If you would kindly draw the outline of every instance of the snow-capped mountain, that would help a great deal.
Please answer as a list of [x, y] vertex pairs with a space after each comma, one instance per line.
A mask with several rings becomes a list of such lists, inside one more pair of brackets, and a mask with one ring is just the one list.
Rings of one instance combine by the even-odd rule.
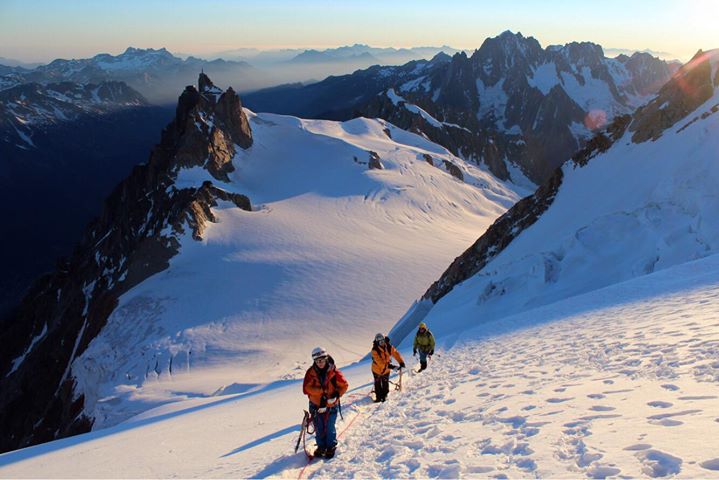
[[586, 147], [561, 167], [533, 195], [522, 200], [500, 218], [462, 255], [456, 260], [395, 328], [395, 336], [405, 336], [423, 316], [439, 331], [446, 333], [456, 329], [459, 318], [475, 318], [478, 324], [554, 302], [719, 252], [719, 198], [715, 187], [719, 179], [719, 50], [698, 53], [661, 88], [655, 98], [632, 115], [617, 117], [612, 125], [589, 141]]
[[[383, 118], [402, 128], [423, 134], [461, 157], [487, 166], [498, 178], [520, 180], [522, 174], [538, 184], [544, 181], [555, 168], [571, 156], [595, 130], [609, 123], [616, 115], [629, 113], [648, 100], [669, 78], [673, 67], [663, 61], [642, 53], [610, 59], [605, 57], [599, 44], [573, 43], [543, 49], [534, 38], [505, 32], [497, 37], [488, 39], [469, 57], [463, 52], [456, 53], [449, 62], [427, 62], [414, 64], [411, 70], [386, 67], [355, 74], [356, 80], [333, 78], [300, 89], [272, 92], [273, 100], [261, 92], [248, 96], [247, 101], [253, 108], [280, 112], [286, 108], [295, 114], [337, 118], [358, 113], [365, 116]], [[349, 88], [359, 79], [368, 84], [361, 90]], [[286, 97], [297, 97], [296, 101], [288, 102]]]
[[517, 188], [450, 154], [446, 149], [381, 120], [356, 119], [344, 123], [244, 112], [232, 88], [223, 92], [202, 74], [197, 88], [188, 86], [180, 98], [174, 120], [165, 130], [147, 165], [136, 167], [131, 176], [116, 188], [99, 219], [90, 226], [73, 256], [54, 273], [39, 281], [24, 301], [17, 317], [2, 328], [0, 415], [6, 449], [112, 425], [158, 403], [209, 393], [181, 383], [186, 379], [213, 378], [225, 393], [300, 374], [307, 350], [320, 341], [332, 346], [340, 363], [361, 359], [375, 332], [386, 328], [464, 246], [518, 199]]
[[91, 115], [103, 115], [121, 109], [148, 105], [146, 100], [136, 91], [121, 82], [104, 82], [100, 84], [83, 84], [67, 82], [44, 85], [34, 83], [24, 84], [0, 91], [0, 142], [24, 149], [38, 148], [32, 138], [41, 136], [51, 126], [61, 122], [74, 121], [82, 116]]
[[257, 88], [264, 79], [262, 74], [245, 62], [227, 61], [220, 59], [210, 61], [192, 57], [181, 59], [165, 49], [141, 49], [130, 47], [120, 55], [100, 54], [88, 59], [57, 59], [47, 64], [22, 73], [17, 69], [10, 74], [0, 77], [0, 86], [10, 87], [16, 84], [33, 82], [42, 84], [68, 81], [85, 84], [92, 83], [96, 84], [107, 81], [122, 81], [140, 92], [153, 103], [162, 103], [174, 100], [175, 92], [192, 83], [198, 71], [205, 69], [230, 83], [242, 84], [250, 88]]

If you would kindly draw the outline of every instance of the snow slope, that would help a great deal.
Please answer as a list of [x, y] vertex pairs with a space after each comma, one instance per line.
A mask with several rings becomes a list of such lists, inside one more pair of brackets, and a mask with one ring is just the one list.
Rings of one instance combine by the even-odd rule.
[[[165, 401], [246, 390], [282, 378], [301, 377], [307, 353], [319, 343], [332, 351], [339, 363], [354, 362], [366, 354], [366, 342], [378, 331], [386, 332], [433, 278], [519, 196], [511, 185], [503, 184], [484, 171], [449, 154], [445, 149], [382, 121], [361, 118], [341, 123], [248, 112], [254, 137], [253, 147], [239, 152], [233, 160], [235, 170], [222, 189], [247, 195], [253, 203], [253, 212], [244, 211], [227, 202], [212, 210], [220, 222], [208, 225], [201, 242], [185, 237], [179, 254], [172, 259], [169, 268], [138, 285], [123, 296], [101, 333], [73, 364], [72, 371], [86, 399], [86, 413], [95, 418], [94, 429], [111, 425]], [[213, 179], [206, 170], [197, 167], [179, 172], [176, 188], [196, 186]], [[453, 164], [463, 172], [464, 182], [447, 173], [446, 163]], [[381, 164], [382, 168], [369, 168], [372, 162]]]
[[[706, 478], [719, 476], [719, 457], [713, 443], [719, 428], [719, 255], [714, 255], [513, 316], [439, 340], [438, 354], [424, 373], [405, 378], [405, 392], [391, 392], [388, 403], [373, 405], [366, 396], [371, 376], [366, 362], [344, 369], [352, 387], [344, 402], [344, 421], [339, 421], [340, 446], [335, 460], [307, 464], [303, 453], [293, 454], [302, 409], [306, 403], [299, 381], [278, 382], [260, 391], [189, 400], [161, 407], [114, 427], [0, 455], [0, 478], [170, 478], [268, 478], [406, 478], [410, 477], [567, 478], [616, 476]], [[464, 317], [465, 327], [473, 322]]]
[[543, 305], [719, 252], [719, 194], [716, 189], [719, 179], [719, 89], [715, 89], [714, 95], [696, 110], [667, 130], [657, 140], [638, 143], [631, 142], [632, 132], [628, 131], [605, 152], [598, 155], [584, 167], [568, 161], [563, 167], [563, 180], [550, 207], [536, 221], [486, 264], [477, 274], [456, 286], [434, 306], [423, 304], [423, 308], [432, 307], [426, 318], [445, 334], [466, 329], [464, 321], [450, 319], [471, 318], [478, 324]]

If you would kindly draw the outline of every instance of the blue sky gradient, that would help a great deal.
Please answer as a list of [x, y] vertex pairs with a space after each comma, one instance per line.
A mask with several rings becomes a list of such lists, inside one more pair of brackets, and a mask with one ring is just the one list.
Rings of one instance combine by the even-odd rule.
[[0, 0], [0, 56], [29, 61], [45, 61], [57, 58], [84, 58], [102, 52], [117, 54], [129, 46], [144, 48], [167, 47], [170, 51], [204, 55], [237, 48], [252, 47], [264, 49], [289, 48], [325, 48], [357, 43], [399, 47], [448, 45], [464, 49], [477, 49], [484, 39], [507, 30], [534, 37], [544, 46], [575, 41], [592, 41], [605, 47], [662, 52], [668, 57], [686, 60], [699, 49], [719, 48], [719, 31], [714, 24], [719, 16], [719, 0], [602, 1], [580, 2], [562, 0], [544, 1], [515, 0], [511, 2], [455, 0], [432, 1], [426, 0], [344, 0], [269, 0], [257, 1], [235, 0]]

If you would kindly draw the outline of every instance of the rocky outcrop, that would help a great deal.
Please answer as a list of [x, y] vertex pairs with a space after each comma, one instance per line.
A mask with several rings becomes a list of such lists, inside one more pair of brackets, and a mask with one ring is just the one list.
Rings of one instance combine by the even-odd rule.
[[449, 267], [442, 275], [427, 291], [422, 298], [431, 300], [434, 304], [457, 285], [479, 272], [485, 265], [505, 248], [524, 230], [533, 224], [547, 209], [551, 204], [562, 182], [563, 176], [562, 169], [558, 168], [550, 179], [544, 184], [532, 195], [521, 200], [491, 225], [485, 233], [467, 250], [453, 261]]
[[217, 221], [211, 209], [220, 201], [228, 201], [245, 210], [251, 210], [249, 198], [229, 192], [209, 181], [198, 187], [175, 186], [175, 179], [184, 167], [205, 167], [217, 180], [226, 181], [236, 147], [251, 146], [252, 140], [247, 119], [234, 92], [226, 91], [216, 101], [208, 91], [187, 87], [179, 99], [175, 119], [163, 130], [160, 144], [154, 148], [146, 165], [138, 166], [110, 195], [99, 218], [90, 225], [70, 259], [60, 261], [56, 271], [37, 281], [16, 314], [1, 325], [0, 380], [0, 452], [87, 431], [93, 421], [83, 415], [83, 396], [74, 390], [75, 382], [71, 374], [71, 364], [102, 329], [122, 294], [148, 277], [167, 268], [172, 257], [177, 254], [182, 236], [189, 234], [196, 240], [201, 239], [207, 223]]
[[632, 139], [636, 144], [649, 140], [655, 140], [661, 136], [666, 129], [670, 128], [709, 99], [713, 94], [716, 79], [711, 79], [712, 69], [709, 57], [700, 50], [689, 62], [678, 70], [667, 84], [662, 87], [655, 99], [650, 102], [638, 111], [630, 128], [634, 132]]
[[369, 169], [376, 169], [380, 170], [384, 169], [384, 167], [381, 162], [381, 160], [379, 156], [376, 152], [370, 150], [369, 155], [369, 159], [368, 163]]

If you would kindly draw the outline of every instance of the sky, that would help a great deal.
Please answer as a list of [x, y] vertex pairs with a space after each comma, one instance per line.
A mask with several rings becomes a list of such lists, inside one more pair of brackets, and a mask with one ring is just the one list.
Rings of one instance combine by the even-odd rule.
[[390, 2], [379, 0], [268, 0], [256, 1], [234, 0], [137, 0], [111, 1], [80, 0], [0, 0], [0, 56], [26, 61], [47, 61], [57, 58], [86, 58], [98, 53], [119, 54], [129, 46], [141, 48], [166, 48], [173, 52], [203, 55], [240, 48], [276, 49], [281, 48], [326, 48], [357, 43], [383, 47], [442, 46], [471, 50], [479, 47], [484, 39], [508, 30], [536, 38], [542, 46], [579, 41], [593, 41], [608, 49], [651, 50], [666, 58], [688, 59], [699, 49], [719, 48], [719, 32], [712, 23], [719, 15], [719, 3], [715, 0], [608, 0], [596, 2], [514, 0], [510, 3], [484, 0], [397, 0]]

